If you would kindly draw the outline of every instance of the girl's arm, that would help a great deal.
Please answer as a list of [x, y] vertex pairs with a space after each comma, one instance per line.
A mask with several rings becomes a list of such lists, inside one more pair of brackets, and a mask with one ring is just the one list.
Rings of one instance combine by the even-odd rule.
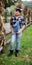
[[18, 34], [22, 32], [23, 32], [23, 31], [26, 27], [24, 24], [21, 29], [17, 32]]
[[13, 28], [10, 24], [10, 30], [11, 34], [14, 34]]

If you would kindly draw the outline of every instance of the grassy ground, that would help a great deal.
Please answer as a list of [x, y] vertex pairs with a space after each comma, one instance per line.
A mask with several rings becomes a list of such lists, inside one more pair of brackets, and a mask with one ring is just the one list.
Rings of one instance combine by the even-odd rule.
[[5, 49], [5, 53], [2, 55], [0, 55], [0, 65], [32, 65], [32, 25], [26, 29], [23, 33], [23, 35], [21, 41], [21, 46], [19, 54], [19, 57], [16, 58], [14, 54], [12, 57], [8, 57], [7, 55], [9, 50], [10, 45], [8, 45], [4, 48], [7, 48]]

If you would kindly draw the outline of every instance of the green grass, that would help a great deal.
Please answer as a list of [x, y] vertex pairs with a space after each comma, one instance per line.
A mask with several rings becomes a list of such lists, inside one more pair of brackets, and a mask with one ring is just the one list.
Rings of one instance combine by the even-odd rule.
[[2, 55], [0, 55], [0, 65], [32, 65], [32, 25], [26, 29], [23, 33], [23, 35], [21, 39], [21, 46], [19, 54], [18, 58], [17, 56], [16, 58], [14, 54], [12, 57], [8, 57], [7, 55], [9, 50], [10, 45], [8, 44], [5, 48], [5, 53]]

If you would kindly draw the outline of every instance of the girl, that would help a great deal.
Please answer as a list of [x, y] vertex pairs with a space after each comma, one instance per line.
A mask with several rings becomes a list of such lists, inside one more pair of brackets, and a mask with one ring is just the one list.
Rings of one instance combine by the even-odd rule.
[[22, 16], [21, 15], [21, 8], [16, 8], [16, 15], [11, 18], [10, 23], [10, 30], [12, 35], [11, 40], [11, 42], [10, 51], [8, 55], [9, 56], [13, 55], [14, 47], [14, 43], [16, 39], [16, 43], [15, 54], [16, 58], [18, 55], [18, 53], [20, 49], [20, 37], [22, 36], [22, 32], [25, 28], [25, 24], [26, 25], [24, 20]]

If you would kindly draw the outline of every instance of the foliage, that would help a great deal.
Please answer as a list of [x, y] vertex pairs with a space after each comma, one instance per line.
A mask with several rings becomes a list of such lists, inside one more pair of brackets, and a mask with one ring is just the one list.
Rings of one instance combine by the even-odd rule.
[[6, 7], [10, 7], [12, 4], [13, 6], [16, 1], [13, 2], [13, 0], [8, 0], [8, 4], [6, 0], [4, 0], [5, 5], [5, 9]]

